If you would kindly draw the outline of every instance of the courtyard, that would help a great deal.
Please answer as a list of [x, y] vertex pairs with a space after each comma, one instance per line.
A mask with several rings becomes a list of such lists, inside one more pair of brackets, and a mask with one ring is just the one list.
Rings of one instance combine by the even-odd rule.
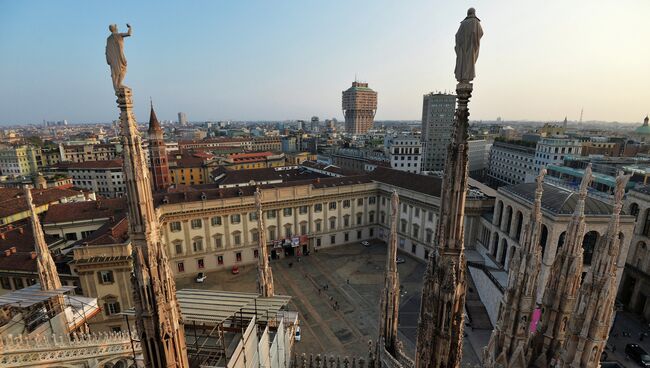
[[[386, 259], [386, 243], [375, 241], [366, 247], [357, 242], [313, 252], [309, 256], [285, 258], [271, 261], [275, 285], [275, 294], [292, 295], [291, 307], [299, 312], [302, 338], [295, 346], [295, 354], [319, 354], [366, 357], [368, 352], [368, 341], [377, 339], [380, 293], [383, 286], [383, 275]], [[405, 349], [410, 356], [414, 354], [422, 280], [426, 265], [400, 251], [399, 256], [406, 260], [398, 266], [402, 288], [401, 296], [399, 333]], [[256, 292], [256, 264], [239, 267], [241, 273], [234, 275], [227, 271], [209, 273], [205, 282], [201, 284], [194, 281], [195, 275], [177, 280], [177, 289], [192, 288], [252, 292]], [[480, 351], [471, 346], [485, 346], [491, 330], [486, 314], [473, 322], [475, 328], [466, 328], [467, 335], [463, 352], [463, 363], [473, 366], [478, 364]], [[471, 284], [468, 291], [468, 303], [480, 304]]]

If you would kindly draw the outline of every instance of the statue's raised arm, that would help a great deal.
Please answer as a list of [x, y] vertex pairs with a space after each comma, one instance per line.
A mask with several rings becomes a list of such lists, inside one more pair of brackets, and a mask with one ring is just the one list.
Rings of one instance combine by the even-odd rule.
[[455, 37], [456, 44], [455, 51], [457, 56], [455, 70], [455, 77], [459, 83], [470, 83], [475, 77], [475, 64], [479, 54], [480, 40], [483, 35], [483, 31], [479, 20], [476, 16], [474, 8], [470, 8], [467, 12], [467, 17], [461, 23]]
[[122, 84], [127, 70], [127, 62], [124, 53], [124, 43], [123, 38], [131, 36], [132, 31], [131, 26], [127, 24], [128, 32], [126, 33], [119, 33], [118, 30], [117, 25], [113, 24], [108, 27], [111, 33], [107, 39], [106, 50], [106, 58], [107, 62], [110, 67], [113, 86], [116, 92], [119, 88], [126, 87]]

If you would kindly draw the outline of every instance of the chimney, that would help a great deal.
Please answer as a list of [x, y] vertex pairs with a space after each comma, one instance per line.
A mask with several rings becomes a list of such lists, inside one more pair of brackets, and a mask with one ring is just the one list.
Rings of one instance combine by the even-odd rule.
[[12, 254], [15, 254], [16, 252], [16, 248], [15, 246], [10, 248], [9, 248]]
[[37, 258], [37, 253], [35, 251], [31, 251], [33, 252], [30, 252], [30, 259], [34, 260], [35, 259]]

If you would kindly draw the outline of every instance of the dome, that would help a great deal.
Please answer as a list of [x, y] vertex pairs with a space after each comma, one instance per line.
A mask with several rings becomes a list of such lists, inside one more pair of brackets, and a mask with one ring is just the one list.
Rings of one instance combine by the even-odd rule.
[[636, 128], [634, 132], [638, 134], [649, 135], [650, 135], [649, 117], [647, 115], [644, 120], [644, 121], [643, 125], [637, 128]]

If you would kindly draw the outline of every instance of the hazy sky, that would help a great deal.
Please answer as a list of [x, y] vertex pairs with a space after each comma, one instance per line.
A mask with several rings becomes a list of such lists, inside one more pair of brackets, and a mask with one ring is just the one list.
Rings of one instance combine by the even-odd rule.
[[640, 122], [650, 109], [650, 0], [445, 1], [419, 0], [224, 1], [22, 1], [0, 0], [0, 123], [27, 123], [66, 119], [71, 122], [109, 121], [119, 116], [104, 53], [108, 24], [117, 23], [123, 32], [128, 21], [133, 27], [133, 37], [126, 40], [127, 74], [125, 83], [134, 89], [136, 114], [141, 121], [148, 118], [148, 99], [152, 96], [159, 119], [175, 119], [177, 111], [185, 111], [191, 121], [231, 119], [235, 120], [290, 119], [341, 117], [341, 92], [357, 77], [379, 93], [377, 119], [421, 119], [422, 95], [430, 91], [454, 89], [454, 35], [469, 6], [475, 6], [485, 32], [477, 65], [474, 95], [470, 103], [471, 119], [535, 119], [544, 120], [577, 119], [583, 106], [585, 120]]

